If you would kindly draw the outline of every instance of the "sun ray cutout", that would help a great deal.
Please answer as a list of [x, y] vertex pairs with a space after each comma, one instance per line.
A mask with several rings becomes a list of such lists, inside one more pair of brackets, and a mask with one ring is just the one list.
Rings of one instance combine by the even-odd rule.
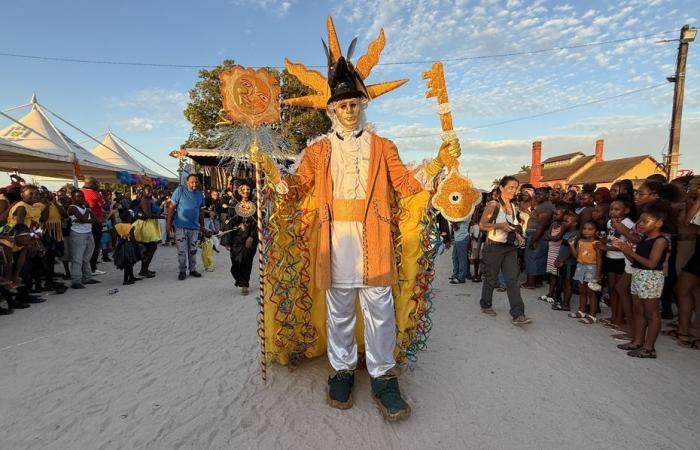
[[[316, 70], [310, 70], [300, 63], [294, 63], [285, 58], [285, 66], [288, 72], [293, 75], [303, 84], [313, 90], [316, 94], [282, 100], [283, 104], [292, 106], [309, 107], [317, 109], [325, 109], [331, 94], [326, 77]], [[378, 37], [369, 44], [367, 53], [358, 59], [356, 70], [358, 74], [364, 81], [369, 75], [374, 67], [378, 64], [381, 53], [385, 45], [385, 38], [384, 31], [380, 30]], [[342, 54], [335, 27], [331, 15], [327, 19], [328, 43], [331, 62], [335, 64]], [[405, 84], [409, 80], [403, 79], [373, 84], [367, 87], [370, 101]]]

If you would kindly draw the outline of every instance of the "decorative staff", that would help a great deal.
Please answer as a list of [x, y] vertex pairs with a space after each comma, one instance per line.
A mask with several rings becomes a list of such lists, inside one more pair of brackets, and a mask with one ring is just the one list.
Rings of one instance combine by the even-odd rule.
[[[279, 122], [280, 118], [279, 102], [280, 88], [273, 75], [264, 69], [254, 69], [235, 66], [230, 69], [221, 72], [219, 76], [223, 107], [222, 114], [225, 124], [231, 125], [235, 123], [237, 126], [230, 134], [227, 147], [233, 152], [228, 155], [229, 159], [237, 159], [233, 156], [251, 154], [260, 151], [258, 145], [262, 142], [273, 148], [268, 148], [267, 151], [280, 150], [275, 143], [280, 141], [275, 129], [259, 126]], [[263, 384], [267, 382], [267, 365], [264, 322], [265, 312], [263, 273], [263, 222], [262, 199], [263, 182], [259, 165], [256, 163], [255, 173], [258, 238], [259, 276], [260, 291], [259, 296], [258, 331], [261, 355], [260, 365]]]
[[[432, 199], [432, 205], [437, 210], [449, 221], [458, 222], [466, 220], [473, 210], [480, 195], [469, 179], [460, 174], [459, 169], [460, 162], [457, 158], [447, 157], [447, 161], [442, 161], [448, 169], [448, 175], [438, 186], [436, 193]], [[422, 77], [427, 80], [428, 90], [426, 94], [426, 98], [435, 97], [438, 103], [438, 110], [442, 131], [442, 140], [446, 142], [458, 139], [453, 127], [451, 108], [449, 103], [442, 62], [435, 62], [430, 70], [423, 72]]]

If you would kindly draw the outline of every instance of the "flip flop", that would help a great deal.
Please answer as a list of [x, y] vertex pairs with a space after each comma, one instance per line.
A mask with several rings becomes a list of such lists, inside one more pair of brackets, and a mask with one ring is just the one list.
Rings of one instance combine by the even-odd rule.
[[642, 358], [649, 358], [653, 359], [657, 358], [657, 356], [655, 350], [649, 350], [642, 348], [640, 348], [635, 350], [631, 350], [626, 354], [631, 357]]
[[629, 342], [625, 344], [621, 344], [617, 345], [617, 348], [623, 350], [632, 351], [636, 351], [642, 349], [642, 345], [638, 345], [631, 343], [633, 342]]
[[663, 330], [662, 329], [661, 334], [665, 336], [669, 336], [675, 339], [678, 339], [680, 335], [681, 336], [688, 337], [688, 335], [679, 334], [677, 330], [678, 329], [671, 328], [673, 329], [669, 329]]
[[630, 341], [631, 338], [632, 337], [625, 333], [621, 333], [619, 334], [615, 334], [611, 335], [612, 338], [619, 341]]
[[579, 320], [580, 323], [587, 324], [594, 324], [598, 322], [597, 318], [595, 316], [587, 315], [584, 318]]
[[582, 319], [586, 317], [586, 314], [581, 312], [580, 310], [576, 310], [578, 311], [568, 314], [568, 317], [576, 319]]

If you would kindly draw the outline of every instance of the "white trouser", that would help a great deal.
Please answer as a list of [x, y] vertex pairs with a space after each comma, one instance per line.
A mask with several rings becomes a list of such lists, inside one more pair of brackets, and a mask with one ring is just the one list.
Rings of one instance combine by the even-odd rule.
[[327, 332], [328, 342], [327, 351], [330, 364], [336, 370], [353, 370], [357, 367], [358, 354], [355, 333], [356, 316], [355, 311], [355, 299], [358, 292], [364, 321], [364, 331], [366, 362], [367, 368], [371, 377], [375, 378], [385, 374], [388, 370], [394, 367], [395, 363], [393, 354], [396, 342], [396, 332], [394, 304], [391, 287], [373, 287], [369, 288], [330, 288], [326, 290], [327, 320]]

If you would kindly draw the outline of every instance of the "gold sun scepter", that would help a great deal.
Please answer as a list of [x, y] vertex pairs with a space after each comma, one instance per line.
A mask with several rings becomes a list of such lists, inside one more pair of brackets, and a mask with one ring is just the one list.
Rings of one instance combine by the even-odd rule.
[[[437, 190], [431, 201], [433, 207], [437, 210], [448, 220], [454, 222], [464, 221], [472, 212], [480, 195], [469, 179], [460, 174], [459, 169], [460, 162], [457, 158], [450, 157], [443, 161], [448, 170], [448, 175], [438, 186]], [[458, 139], [453, 127], [451, 108], [449, 103], [442, 62], [435, 62], [430, 70], [423, 72], [422, 77], [427, 80], [428, 91], [426, 93], [426, 98], [435, 97], [437, 101], [442, 131], [442, 140], [446, 142]]]
[[[279, 100], [280, 96], [280, 88], [276, 81], [274, 76], [264, 69], [244, 68], [240, 66], [236, 66], [222, 72], [219, 74], [224, 117], [233, 123], [248, 128], [250, 132], [249, 147], [250, 153], [259, 151], [257, 126], [278, 122], [280, 118]], [[265, 318], [265, 309], [263, 275], [263, 225], [261, 192], [263, 186], [260, 165], [256, 163], [255, 171], [259, 266], [259, 283], [260, 289], [258, 321], [258, 331], [261, 355], [260, 363], [263, 385], [267, 380], [267, 363], [264, 322]]]

